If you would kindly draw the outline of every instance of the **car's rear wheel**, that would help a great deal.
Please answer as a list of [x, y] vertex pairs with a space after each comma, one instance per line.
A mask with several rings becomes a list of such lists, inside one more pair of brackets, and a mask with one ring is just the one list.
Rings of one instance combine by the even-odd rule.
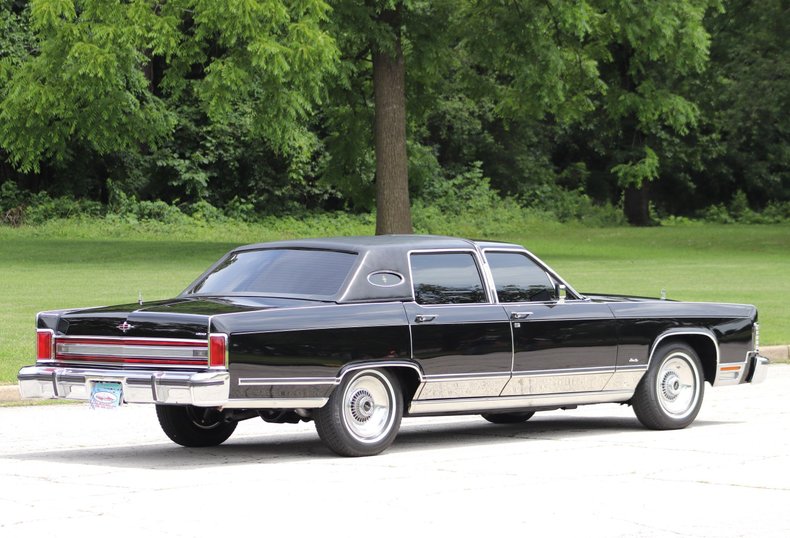
[[157, 405], [156, 410], [157, 416], [163, 431], [173, 442], [188, 447], [207, 447], [219, 445], [229, 438], [237, 426], [237, 421], [227, 421], [221, 413], [214, 409], [191, 406]]
[[648, 371], [637, 387], [632, 402], [636, 416], [643, 425], [650, 429], [663, 430], [684, 428], [693, 422], [700, 410], [704, 394], [704, 381], [701, 363], [695, 351], [687, 345], [680, 342], [664, 344], [655, 351]]
[[316, 411], [314, 416], [317, 431], [321, 439], [336, 453], [343, 456], [368, 456], [378, 454], [390, 446], [398, 433], [403, 411], [403, 398], [397, 378], [385, 370], [367, 369], [349, 373], [331, 395], [326, 405]]
[[515, 424], [524, 422], [530, 419], [534, 414], [534, 412], [511, 412], [507, 413], [484, 413], [480, 416], [486, 420], [494, 424]]

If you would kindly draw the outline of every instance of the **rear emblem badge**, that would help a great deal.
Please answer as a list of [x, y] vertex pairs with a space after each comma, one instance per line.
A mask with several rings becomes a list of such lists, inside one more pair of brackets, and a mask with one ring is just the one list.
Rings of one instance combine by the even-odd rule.
[[125, 321], [124, 322], [118, 325], [117, 328], [123, 332], [124, 333], [125, 333], [131, 329], [135, 327], [134, 326]]

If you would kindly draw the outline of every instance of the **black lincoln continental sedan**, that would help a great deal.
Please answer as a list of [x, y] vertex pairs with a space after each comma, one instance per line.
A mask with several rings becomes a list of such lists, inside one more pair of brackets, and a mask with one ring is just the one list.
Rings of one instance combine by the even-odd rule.
[[241, 246], [228, 253], [172, 300], [118, 306], [43, 312], [37, 316], [37, 361], [19, 372], [20, 391], [24, 398], [58, 398], [84, 400], [99, 408], [131, 403], [155, 404], [160, 425], [173, 442], [192, 447], [219, 445], [231, 435], [240, 420], [256, 417], [280, 424], [314, 420], [321, 439], [336, 453], [348, 456], [377, 455], [395, 440], [403, 416], [479, 414], [492, 423], [526, 422], [535, 412], [605, 402], [630, 403], [640, 423], [651, 429], [676, 429], [690, 425], [700, 410], [706, 381], [713, 387], [763, 381], [769, 361], [758, 354], [757, 310], [751, 305], [698, 303], [579, 293], [539, 259], [519, 245], [433, 236], [380, 236], [287, 241]]

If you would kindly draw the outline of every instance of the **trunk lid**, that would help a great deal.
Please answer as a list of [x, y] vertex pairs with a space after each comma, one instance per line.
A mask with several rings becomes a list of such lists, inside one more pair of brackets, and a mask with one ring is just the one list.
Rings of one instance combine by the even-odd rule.
[[256, 297], [180, 297], [174, 299], [154, 302], [39, 313], [38, 330], [51, 330], [53, 335], [53, 356], [49, 361], [76, 366], [87, 366], [146, 368], [207, 368], [209, 364], [209, 344], [210, 320], [214, 315], [255, 311], [304, 304], [305, 301]]

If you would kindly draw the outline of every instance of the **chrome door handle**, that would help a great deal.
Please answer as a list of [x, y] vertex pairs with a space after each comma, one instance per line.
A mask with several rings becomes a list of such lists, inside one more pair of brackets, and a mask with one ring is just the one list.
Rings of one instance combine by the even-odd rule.
[[525, 319], [534, 313], [530, 312], [512, 312], [510, 316], [511, 320], [521, 320]]
[[436, 315], [416, 315], [415, 318], [415, 322], [418, 323], [424, 323], [432, 321], [436, 318]]

